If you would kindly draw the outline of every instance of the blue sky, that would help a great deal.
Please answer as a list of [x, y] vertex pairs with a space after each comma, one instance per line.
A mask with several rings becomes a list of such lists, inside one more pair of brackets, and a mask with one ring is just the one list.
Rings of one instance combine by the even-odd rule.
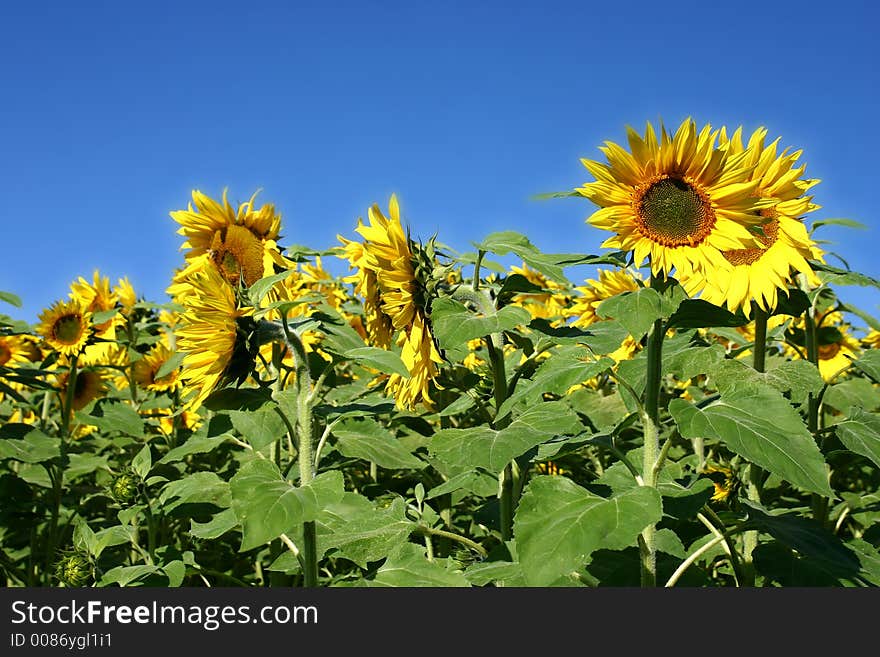
[[[606, 139], [623, 142], [627, 123], [642, 129], [646, 120], [674, 125], [690, 115], [700, 124], [765, 127], [786, 146], [803, 149], [808, 175], [823, 180], [813, 191], [822, 208], [810, 218], [850, 217], [869, 226], [865, 231], [823, 227], [822, 233], [857, 271], [879, 278], [876, 154], [880, 55], [875, 32], [880, 12], [870, 2], [610, 3], [565, 2], [253, 2], [2, 3], [0, 58], [0, 179], [3, 246], [0, 288], [23, 297], [23, 309], [0, 308], [18, 318], [34, 322], [40, 309], [67, 295], [71, 281], [98, 269], [114, 281], [125, 274], [147, 299], [160, 302], [181, 254], [170, 211], [186, 207], [193, 187], [218, 198], [226, 186], [233, 200], [244, 201], [259, 187], [261, 201], [274, 203], [283, 216], [283, 244], [305, 244], [318, 249], [334, 246], [338, 232], [352, 237], [357, 218], [375, 201], [384, 207], [394, 191], [415, 236], [426, 238], [437, 231], [441, 241], [461, 250], [495, 230], [520, 230], [544, 251], [596, 253], [607, 234], [583, 223], [595, 208], [585, 199], [534, 201], [535, 194], [572, 188], [592, 179], [578, 160], [600, 157], [597, 147]], [[874, 314], [880, 314], [878, 289], [847, 287], [840, 295]], [[577, 282], [593, 273], [585, 268], [568, 272]]]

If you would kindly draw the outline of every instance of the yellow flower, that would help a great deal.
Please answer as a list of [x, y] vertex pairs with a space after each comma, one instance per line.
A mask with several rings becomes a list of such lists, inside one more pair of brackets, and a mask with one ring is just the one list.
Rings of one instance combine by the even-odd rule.
[[40, 322], [37, 327], [37, 331], [47, 344], [52, 348], [67, 356], [78, 355], [88, 343], [92, 333], [91, 320], [91, 314], [81, 304], [78, 300], [73, 299], [69, 301], [59, 301], [39, 314]]
[[747, 147], [743, 145], [740, 127], [728, 140], [723, 127], [719, 139], [720, 146], [734, 154], [746, 154], [748, 163], [754, 166], [750, 179], [758, 183], [755, 193], [756, 197], [776, 203], [759, 211], [769, 221], [760, 228], [761, 233], [756, 235], [760, 244], [753, 248], [741, 248], [722, 251], [725, 258], [733, 267], [729, 269], [719, 269], [706, 276], [704, 281], [690, 280], [685, 282], [685, 288], [690, 294], [702, 287], [702, 298], [716, 305], [726, 305], [733, 313], [740, 309], [749, 317], [753, 301], [764, 310], [771, 311], [776, 307], [780, 290], [786, 291], [794, 282], [795, 275], [800, 271], [810, 285], [818, 285], [818, 279], [807, 261], [812, 258], [822, 260], [822, 254], [811, 238], [800, 216], [820, 208], [804, 193], [820, 181], [801, 179], [806, 165], [796, 166], [802, 151], [777, 153], [778, 139], [765, 147], [766, 130], [762, 128], [754, 132]]
[[202, 417], [196, 412], [187, 410], [181, 411], [175, 416], [171, 409], [163, 409], [159, 411], [159, 422], [160, 428], [165, 435], [172, 435], [174, 431], [176, 421], [179, 428], [191, 431], [197, 430], [202, 425]]
[[239, 323], [251, 313], [251, 309], [239, 309], [234, 292], [228, 282], [215, 267], [207, 266], [202, 270], [193, 272], [188, 282], [193, 292], [182, 301], [185, 309], [180, 325], [176, 330], [177, 349], [185, 353], [182, 364], [183, 370], [181, 376], [185, 390], [184, 397], [192, 396], [187, 405], [188, 410], [196, 410], [209, 394], [220, 385], [235, 380], [239, 382], [249, 374], [253, 362], [244, 336], [239, 329]]
[[708, 465], [703, 472], [713, 481], [714, 491], [711, 500], [717, 502], [728, 502], [738, 489], [739, 483], [737, 479], [730, 468], [723, 466]]
[[415, 246], [404, 232], [396, 196], [392, 195], [389, 204], [389, 218], [385, 217], [377, 205], [371, 207], [368, 214], [369, 224], [365, 225], [360, 218], [356, 230], [365, 240], [359, 245], [339, 236], [344, 246], [344, 255], [353, 267], [357, 267], [356, 292], [364, 296], [365, 313], [368, 333], [372, 343], [383, 348], [389, 348], [393, 332], [398, 332], [396, 343], [401, 348], [401, 357], [409, 373], [409, 378], [393, 373], [388, 378], [385, 391], [394, 396], [400, 409], [412, 409], [420, 400], [430, 406], [432, 402], [429, 391], [431, 382], [438, 374], [437, 365], [443, 361], [435, 345], [428, 318], [429, 309], [425, 285], [416, 269]]
[[255, 205], [256, 193], [236, 210], [229, 204], [225, 189], [221, 204], [195, 189], [192, 193], [193, 201], [186, 210], [172, 211], [170, 216], [182, 226], [177, 232], [187, 238], [181, 248], [188, 251], [184, 254], [189, 264], [175, 279], [175, 283], [185, 280], [192, 272], [204, 268], [204, 260], [210, 260], [233, 286], [243, 285], [249, 287], [258, 280], [273, 273], [275, 264], [285, 268], [286, 263], [276, 244], [281, 224], [281, 216], [275, 213], [274, 205], [266, 204], [257, 209]]
[[[89, 283], [85, 278], [81, 277], [71, 284], [70, 298], [79, 302], [81, 306], [93, 315], [107, 311], [113, 310], [116, 306], [117, 299], [115, 293], [111, 290], [109, 280], [106, 276], [102, 278], [96, 269], [93, 274], [93, 282]], [[121, 322], [118, 313], [112, 317], [94, 326], [95, 335], [100, 338], [115, 339], [115, 327]]]
[[[841, 312], [829, 310], [818, 314], [814, 320], [817, 328], [817, 338], [818, 366], [820, 373], [825, 381], [829, 382], [850, 366], [853, 360], [858, 358], [861, 347], [860, 342], [850, 332], [851, 327], [845, 322]], [[799, 317], [791, 324], [796, 335], [803, 335], [805, 325], [803, 317]], [[785, 352], [796, 358], [806, 355], [806, 350], [803, 346], [801, 352], [786, 343]]]
[[529, 268], [524, 262], [522, 267], [512, 266], [510, 272], [512, 274], [518, 274], [526, 278], [530, 282], [544, 291], [536, 292], [518, 293], [512, 297], [511, 302], [528, 310], [533, 317], [547, 319], [558, 319], [564, 315], [571, 300], [571, 297], [566, 287], [548, 278], [539, 272]]
[[618, 294], [635, 291], [641, 288], [640, 278], [626, 270], [609, 270], [597, 269], [598, 279], [586, 279], [586, 285], [574, 288], [580, 295], [573, 298], [572, 306], [568, 309], [567, 316], [575, 318], [573, 326], [585, 327], [603, 319], [597, 315], [598, 306], [604, 301]]
[[133, 307], [138, 301], [136, 292], [127, 277], [119, 279], [113, 291], [121, 306], [123, 315], [128, 315], [131, 311]]
[[159, 371], [172, 357], [174, 353], [165, 342], [157, 342], [150, 350], [132, 365], [132, 375], [135, 382], [144, 389], [159, 392], [172, 391], [180, 387], [179, 370], [176, 368], [160, 377], [156, 377]]
[[[79, 411], [92, 401], [104, 396], [108, 388], [105, 378], [99, 368], [93, 367], [87, 367], [77, 370], [72, 399], [72, 408]], [[62, 399], [67, 399], [70, 371], [60, 373], [57, 377], [60, 392]]]
[[586, 159], [581, 161], [597, 180], [575, 190], [601, 207], [587, 219], [592, 225], [616, 233], [601, 245], [633, 253], [636, 267], [649, 258], [653, 274], [676, 272], [677, 279], [710, 275], [714, 270], [730, 267], [720, 251], [757, 246], [749, 227], [766, 221], [757, 212], [770, 203], [758, 201], [754, 193], [758, 183], [748, 178], [751, 170], [744, 154], [736, 154], [714, 147], [717, 134], [707, 125], [698, 134], [694, 121], [687, 118], [671, 137], [662, 126], [659, 142], [652, 125], [648, 122], [644, 138], [631, 128], [627, 128], [631, 153], [612, 141], [600, 150], [607, 156], [608, 164]]

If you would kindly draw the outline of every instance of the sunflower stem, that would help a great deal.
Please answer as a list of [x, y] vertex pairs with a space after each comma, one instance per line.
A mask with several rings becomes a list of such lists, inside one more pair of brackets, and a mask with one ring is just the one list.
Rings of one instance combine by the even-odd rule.
[[[765, 371], [766, 359], [766, 339], [769, 313], [752, 300], [752, 312], [755, 323], [753, 353], [753, 369], [761, 374]], [[758, 530], [750, 530], [743, 533], [743, 556], [744, 574], [743, 586], [752, 587], [756, 585], [756, 573], [753, 558], [753, 553], [758, 544]], [[748, 479], [747, 496], [749, 500], [761, 504], [761, 486], [765, 476], [764, 470], [752, 462], [748, 467]]]
[[[805, 339], [807, 359], [818, 367], [819, 357], [817, 329], [813, 306], [804, 313]], [[808, 396], [807, 419], [808, 430], [816, 437], [819, 429], [819, 417], [820, 397], [810, 392]], [[828, 504], [826, 498], [814, 492], [811, 496], [811, 506], [814, 519], [821, 525], [825, 525], [827, 521]]]
[[[658, 474], [657, 464], [660, 451], [659, 439], [660, 435], [659, 402], [662, 373], [662, 349], [665, 330], [664, 321], [658, 317], [648, 332], [646, 349], [647, 371], [642, 417], [643, 425], [643, 452], [642, 485], [655, 488]], [[641, 560], [641, 583], [643, 587], [656, 587], [656, 548], [655, 544], [656, 526], [652, 523], [642, 531], [640, 544]], [[665, 286], [665, 278], [659, 278], [652, 272], [649, 286], [661, 292]]]
[[[289, 329], [286, 316], [282, 316], [283, 327], [287, 344], [295, 354], [295, 376], [297, 395], [298, 459], [300, 474], [300, 486], [305, 486], [311, 483], [314, 477], [314, 457], [313, 440], [311, 376], [304, 345], [298, 336]], [[303, 585], [310, 588], [318, 585], [318, 572], [316, 526], [315, 521], [303, 522]]]

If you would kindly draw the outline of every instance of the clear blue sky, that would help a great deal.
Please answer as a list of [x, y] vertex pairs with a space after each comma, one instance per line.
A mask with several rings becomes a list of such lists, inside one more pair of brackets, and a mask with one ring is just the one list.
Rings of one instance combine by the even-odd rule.
[[[232, 200], [245, 201], [257, 187], [283, 215], [283, 243], [325, 248], [335, 245], [337, 232], [351, 236], [358, 216], [396, 191], [414, 234], [425, 238], [438, 231], [440, 240], [462, 250], [494, 230], [520, 230], [544, 251], [597, 252], [606, 234], [583, 223], [594, 208], [585, 198], [535, 202], [533, 194], [572, 188], [592, 178], [578, 162], [580, 157], [600, 157], [597, 147], [606, 139], [623, 141], [627, 123], [642, 128], [646, 119], [674, 125], [691, 115], [698, 124], [764, 126], [786, 146], [803, 148], [808, 176], [821, 178], [814, 199], [824, 207], [811, 218], [849, 217], [869, 225], [869, 230], [821, 229], [856, 270], [879, 278], [880, 220], [877, 210], [878, 99], [880, 60], [876, 32], [880, 11], [870, 2], [458, 2], [7, 2], [0, 5], [0, 184], [3, 241], [0, 288], [23, 297], [24, 308], [0, 310], [32, 322], [41, 308], [67, 295], [70, 281], [97, 268], [114, 281], [125, 274], [148, 300], [165, 301], [164, 289], [182, 257], [169, 211], [187, 206], [193, 187], [216, 197], [228, 186]], [[843, 297], [879, 315], [877, 289], [845, 288]], [[585, 269], [569, 271], [575, 281], [593, 273]]]

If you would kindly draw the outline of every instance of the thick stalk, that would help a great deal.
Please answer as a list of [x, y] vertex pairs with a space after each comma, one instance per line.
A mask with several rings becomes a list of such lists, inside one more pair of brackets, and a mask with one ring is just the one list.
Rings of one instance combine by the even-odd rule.
[[[752, 312], [755, 323], [753, 353], [753, 367], [757, 372], [764, 373], [766, 363], [766, 341], [768, 317], [768, 313], [752, 301]], [[743, 533], [744, 586], [755, 586], [756, 576], [753, 559], [753, 553], [758, 544], [758, 530], [750, 530]], [[755, 464], [750, 464], [748, 470], [747, 498], [751, 501], [761, 504], [761, 486], [764, 479], [764, 471]]]
[[[663, 319], [656, 319], [650, 329], [647, 338], [646, 352], [647, 370], [642, 418], [643, 426], [643, 466], [642, 471], [643, 485], [655, 488], [657, 479], [656, 465], [660, 450], [659, 445], [660, 428], [659, 413], [659, 402], [662, 373], [662, 348], [665, 330]], [[643, 587], [656, 587], [656, 548], [655, 544], [656, 526], [652, 523], [642, 531], [640, 543], [641, 561], [641, 583]], [[651, 287], [661, 291], [665, 283], [664, 279], [659, 279], [652, 273], [650, 280]]]
[[[817, 328], [812, 307], [804, 313], [806, 351], [808, 360], [818, 367], [819, 358]], [[819, 414], [820, 398], [811, 392], [808, 396], [807, 425], [810, 432], [815, 438], [819, 429]], [[811, 504], [814, 519], [823, 526], [827, 520], [827, 498], [813, 492], [811, 496]]]

